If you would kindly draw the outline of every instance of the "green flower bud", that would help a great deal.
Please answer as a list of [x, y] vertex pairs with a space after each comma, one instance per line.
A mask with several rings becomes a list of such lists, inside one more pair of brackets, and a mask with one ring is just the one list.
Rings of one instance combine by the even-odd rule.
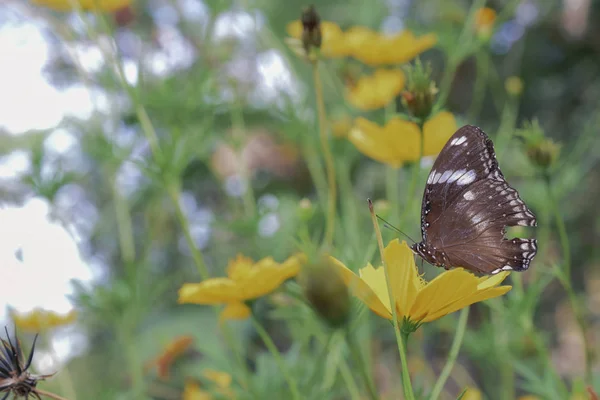
[[417, 57], [415, 64], [408, 67], [406, 72], [408, 80], [407, 86], [407, 90], [403, 92], [401, 96], [404, 107], [415, 117], [424, 120], [430, 115], [438, 92], [435, 82], [431, 79], [432, 69], [429, 63], [425, 67]]
[[305, 264], [302, 269], [298, 279], [301, 286], [306, 297], [317, 314], [332, 327], [339, 327], [345, 324], [349, 320], [351, 303], [347, 287], [330, 259], [323, 255], [318, 262]]

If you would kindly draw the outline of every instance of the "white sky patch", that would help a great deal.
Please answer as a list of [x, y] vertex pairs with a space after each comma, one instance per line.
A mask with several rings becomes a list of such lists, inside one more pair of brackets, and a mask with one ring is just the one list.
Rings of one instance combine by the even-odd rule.
[[2, 285], [2, 297], [0, 301], [0, 319], [5, 318], [6, 306], [9, 305], [20, 312], [29, 312], [37, 306], [63, 313], [70, 311], [73, 307], [64, 295], [72, 293], [70, 279], [77, 279], [88, 281], [93, 278], [92, 273], [80, 256], [75, 241], [60, 224], [50, 221], [48, 217], [49, 209], [47, 202], [37, 197], [26, 202], [22, 208], [10, 207], [0, 208], [0, 274], [3, 278]]
[[28, 152], [21, 150], [11, 152], [8, 156], [0, 157], [0, 179], [15, 179], [29, 171], [31, 167], [31, 162]]

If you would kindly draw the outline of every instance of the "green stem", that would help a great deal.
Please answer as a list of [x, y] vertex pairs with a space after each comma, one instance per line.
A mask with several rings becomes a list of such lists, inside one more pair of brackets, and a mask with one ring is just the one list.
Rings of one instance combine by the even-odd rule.
[[324, 245], [328, 248], [332, 247], [335, 226], [336, 208], [336, 197], [337, 193], [335, 171], [335, 166], [329, 143], [327, 121], [323, 95], [322, 84], [319, 73], [318, 62], [313, 62], [312, 66], [316, 97], [317, 109], [319, 124], [319, 129], [321, 145], [325, 162], [327, 174], [328, 188], [328, 204], [325, 231], [325, 236]]
[[180, 192], [176, 184], [172, 183], [167, 183], [167, 189], [175, 209], [176, 216], [181, 226], [188, 246], [197, 269], [202, 279], [205, 280], [209, 278], [209, 273], [201, 253], [197, 247], [192, 236], [188, 220], [183, 211], [180, 199]]
[[353, 339], [352, 333], [348, 330], [346, 330], [346, 341], [349, 349], [353, 358], [359, 369], [366, 388], [367, 388], [369, 396], [372, 400], [378, 400], [379, 398], [377, 391], [370, 372], [370, 368], [369, 368], [361, 354], [360, 347], [358, 343]]
[[238, 150], [238, 152], [240, 159], [240, 175], [246, 187], [242, 198], [245, 212], [247, 217], [254, 217], [256, 210], [256, 204], [254, 191], [252, 185], [252, 181], [246, 158], [243, 151], [246, 140], [246, 129], [241, 102], [238, 99], [232, 107], [231, 116], [234, 135], [236, 138], [237, 146], [234, 147]]
[[469, 312], [469, 307], [466, 307], [461, 310], [455, 336], [449, 352], [448, 358], [442, 370], [438, 379], [435, 384], [429, 397], [429, 400], [437, 400], [443, 389], [456, 361], [462, 342], [466, 328]]
[[267, 348], [270, 352], [274, 358], [290, 389], [293, 399], [298, 400], [301, 398], [295, 381], [289, 371], [283, 359], [281, 354], [272, 340], [270, 336], [254, 315], [252, 315], [251, 318], [254, 327], [257, 332], [261, 338]]
[[401, 333], [401, 339], [399, 342], [399, 348], [402, 370], [402, 379], [404, 391], [404, 395], [407, 400], [415, 400], [415, 398], [410, 378], [406, 351], [410, 332], [406, 331]]
[[405, 400], [414, 400], [414, 395], [408, 369], [406, 349], [406, 344], [409, 333], [404, 331], [401, 335], [399, 324], [395, 299], [395, 295], [392, 288], [389, 271], [384, 255], [384, 250], [383, 241], [376, 216], [373, 209], [372, 204], [369, 199], [369, 205], [372, 222], [374, 227], [382, 263], [384, 270], [389, 298], [393, 326], [402, 368], [402, 376], [403, 388]]
[[480, 50], [475, 56], [476, 64], [476, 74], [473, 93], [471, 102], [468, 113], [468, 121], [474, 121], [478, 117], [483, 105], [490, 67], [488, 61], [490, 60], [485, 56], [485, 52]]
[[423, 129], [425, 121], [421, 120], [418, 124], [420, 137], [420, 144], [419, 155], [417, 160], [414, 164], [413, 162], [411, 181], [409, 185], [409, 189], [407, 194], [407, 198], [403, 212], [399, 222], [400, 227], [402, 228], [406, 218], [412, 207], [413, 200], [416, 198], [415, 193], [419, 176], [421, 166], [421, 162], [424, 154], [424, 138]]
[[348, 390], [350, 395], [353, 400], [361, 400], [362, 398], [360, 392], [356, 383], [354, 379], [354, 376], [351, 371], [349, 367], [345, 362], [341, 362], [339, 366], [340, 372]]
[[361, 243], [360, 238], [360, 224], [356, 198], [353, 190], [350, 173], [350, 162], [345, 159], [339, 160], [337, 170], [340, 189], [340, 196], [345, 200], [341, 203], [344, 209], [345, 217], [343, 221], [345, 225], [345, 230], [350, 241], [351, 242], [353, 251], [357, 251], [360, 247]]

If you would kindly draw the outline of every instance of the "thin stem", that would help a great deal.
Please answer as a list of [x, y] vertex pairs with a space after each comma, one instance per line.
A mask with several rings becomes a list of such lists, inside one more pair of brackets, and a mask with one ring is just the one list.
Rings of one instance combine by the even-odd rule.
[[35, 388], [33, 391], [39, 395], [48, 397], [49, 398], [57, 400], [67, 400], [67, 398], [62, 397], [53, 393], [49, 392], [39, 388]]
[[290, 389], [293, 399], [298, 400], [301, 398], [295, 381], [289, 371], [285, 363], [281, 354], [272, 340], [270, 336], [254, 315], [252, 315], [251, 318], [254, 327], [257, 332], [261, 338], [267, 348], [270, 352], [274, 358]]
[[362, 398], [360, 392], [356, 383], [353, 375], [349, 367], [345, 362], [341, 362], [339, 366], [340, 372], [348, 390], [350, 395], [353, 400], [361, 400]]
[[354, 251], [360, 249], [360, 223], [356, 200], [352, 185], [350, 173], [350, 163], [345, 159], [338, 160], [338, 178], [340, 189], [340, 195], [345, 200], [341, 203], [345, 213], [343, 221], [347, 235], [351, 242]]
[[563, 256], [563, 267], [560, 272], [559, 280], [562, 284], [567, 294], [583, 339], [585, 354], [585, 378], [587, 383], [591, 382], [592, 376], [592, 353], [591, 346], [587, 338], [587, 332], [584, 312], [581, 307], [571, 284], [570, 249], [569, 239], [564, 222], [559, 210], [557, 201], [552, 188], [551, 176], [545, 172], [544, 179], [546, 184], [548, 195], [555, 218], [555, 222], [558, 230]]
[[329, 193], [328, 194], [328, 208], [326, 221], [324, 245], [330, 248], [333, 242], [335, 224], [336, 208], [336, 189], [335, 166], [330, 147], [327, 131], [327, 123], [323, 95], [322, 85], [319, 72], [318, 62], [313, 62], [312, 66], [316, 97], [319, 126], [320, 140], [326, 167]]
[[485, 96], [490, 66], [489, 65], [489, 59], [486, 57], [484, 52], [480, 50], [475, 56], [476, 66], [476, 74], [473, 92], [470, 107], [469, 105], [468, 118], [469, 121], [475, 121], [480, 114]]
[[373, 207], [372, 203], [369, 199], [369, 208], [373, 225], [375, 230], [381, 259], [385, 273], [386, 283], [391, 307], [392, 320], [397, 344], [402, 367], [402, 378], [404, 395], [406, 400], [414, 400], [414, 394], [409, 374], [405, 345], [409, 332], [404, 332], [405, 338], [401, 334], [398, 319], [394, 294], [391, 287], [391, 281], [389, 275], [389, 271], [384, 256], [384, 248], [381, 234]]
[[443, 368], [439, 377], [434, 386], [430, 395], [429, 400], [437, 400], [443, 389], [456, 361], [462, 342], [466, 328], [469, 312], [469, 307], [466, 307], [461, 310], [455, 336], [449, 352], [447, 361]]
[[[67, 394], [72, 400], [76, 400], [76, 393], [71, 375], [70, 375], [68, 366], [64, 365], [60, 372], [56, 376], [62, 392]], [[53, 364], [58, 366], [59, 362], [58, 357], [55, 350], [50, 337], [47, 332], [42, 335], [44, 340]]]
[[373, 381], [372, 376], [369, 372], [369, 368], [361, 354], [359, 345], [353, 339], [352, 333], [348, 329], [346, 332], [346, 338], [347, 344], [353, 358], [359, 369], [366, 388], [367, 388], [369, 396], [372, 400], [378, 400], [379, 398], [375, 385]]
[[167, 189], [170, 197], [175, 208], [175, 212], [178, 220], [181, 226], [188, 246], [197, 269], [202, 279], [205, 280], [209, 278], [209, 273], [201, 253], [197, 247], [190, 230], [189, 222], [183, 211], [180, 199], [180, 192], [175, 184], [168, 184]]
[[240, 101], [236, 100], [232, 106], [231, 115], [233, 130], [237, 146], [235, 146], [238, 151], [240, 159], [240, 175], [246, 187], [242, 197], [246, 216], [250, 217], [254, 216], [256, 209], [256, 204], [254, 191], [252, 185], [252, 181], [246, 158], [243, 151], [245, 142], [246, 129], [245, 124], [242, 105]]

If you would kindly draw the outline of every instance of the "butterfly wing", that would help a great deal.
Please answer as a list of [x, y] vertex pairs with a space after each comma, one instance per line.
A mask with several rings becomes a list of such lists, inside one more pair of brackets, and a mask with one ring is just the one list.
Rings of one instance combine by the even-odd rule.
[[535, 240], [525, 239], [508, 240], [504, 238], [505, 226], [536, 226], [536, 221], [534, 215], [520, 198], [516, 190], [509, 186], [498, 166], [492, 142], [482, 130], [474, 126], [464, 126], [451, 137], [436, 160], [429, 175], [422, 204], [422, 225], [423, 241], [432, 253], [438, 251], [443, 253], [444, 263], [450, 266], [461, 266], [474, 271], [485, 273], [498, 272], [503, 269], [522, 270], [527, 269], [537, 250]]

